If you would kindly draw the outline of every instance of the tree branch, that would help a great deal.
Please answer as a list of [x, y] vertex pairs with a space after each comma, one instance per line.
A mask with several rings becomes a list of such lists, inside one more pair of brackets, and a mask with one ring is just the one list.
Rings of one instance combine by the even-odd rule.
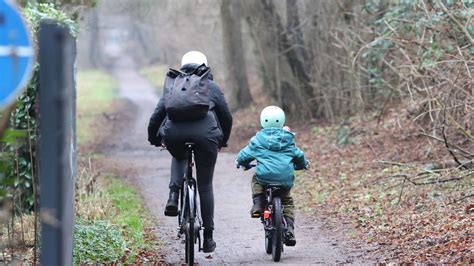
[[445, 126], [446, 114], [446, 110], [444, 107], [444, 119], [442, 129], [442, 134], [444, 141], [444, 143], [449, 152], [455, 161], [461, 167], [465, 169], [468, 169], [467, 166], [466, 166], [462, 164], [451, 150], [449, 146], [445, 132]]
[[474, 40], [466, 28], [458, 21], [440, 0], [437, 0], [437, 2], [441, 7], [443, 10], [450, 18], [454, 23], [458, 25], [458, 26], [463, 32], [469, 40], [472, 46], [473, 44], [474, 46]]
[[474, 194], [470, 194], [468, 195], [467, 195], [458, 199], [455, 200], [447, 204], [448, 205], [450, 205], [463, 200], [471, 197], [474, 197]]

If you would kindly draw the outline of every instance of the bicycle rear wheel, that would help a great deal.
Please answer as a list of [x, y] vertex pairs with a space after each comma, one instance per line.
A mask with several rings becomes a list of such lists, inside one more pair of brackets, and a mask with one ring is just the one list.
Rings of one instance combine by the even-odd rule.
[[187, 204], [186, 208], [185, 219], [186, 224], [185, 241], [185, 251], [186, 261], [187, 265], [194, 265], [194, 246], [196, 238], [195, 225], [195, 216], [194, 195], [194, 191], [188, 187], [187, 190], [188, 190], [186, 204]]
[[265, 247], [266, 253], [270, 255], [271, 253], [272, 255], [272, 241], [271, 232], [267, 232], [266, 230], [265, 235]]
[[272, 243], [272, 257], [275, 262], [277, 262], [281, 259], [282, 245], [283, 245], [282, 240], [283, 227], [282, 222], [283, 217], [282, 210], [281, 199], [278, 197], [274, 197], [273, 200], [273, 215], [272, 219], [273, 225]]
[[194, 225], [194, 218], [188, 220], [186, 227], [186, 241], [185, 239], [186, 245], [186, 262], [189, 266], [194, 264], [194, 244], [195, 240]]

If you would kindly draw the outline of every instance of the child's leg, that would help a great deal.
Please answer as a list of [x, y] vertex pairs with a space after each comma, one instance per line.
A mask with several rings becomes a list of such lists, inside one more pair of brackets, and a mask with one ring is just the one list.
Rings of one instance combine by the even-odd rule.
[[264, 190], [263, 186], [258, 183], [256, 179], [256, 175], [253, 175], [251, 182], [252, 195], [254, 196], [260, 194], [264, 195], [263, 194]]
[[264, 196], [263, 192], [264, 190], [263, 186], [258, 183], [256, 179], [256, 175], [254, 175], [251, 182], [252, 195], [253, 199], [253, 205], [250, 211], [252, 219], [253, 218], [259, 218], [261, 215], [263, 211], [264, 200]]
[[291, 192], [292, 191], [288, 190], [286, 191], [282, 191], [281, 195], [280, 195], [282, 202], [283, 208], [283, 214], [287, 223], [288, 229], [287, 234], [285, 238], [285, 244], [288, 246], [293, 246], [297, 243], [296, 242], [294, 230], [294, 223], [295, 219], [294, 212], [295, 207], [294, 204], [293, 199], [291, 196]]
[[285, 217], [292, 219], [293, 222], [295, 218], [294, 213], [295, 208], [293, 199], [291, 196], [291, 191], [289, 190], [285, 191], [282, 191], [281, 195], [280, 195], [283, 207], [284, 208], [283, 213]]

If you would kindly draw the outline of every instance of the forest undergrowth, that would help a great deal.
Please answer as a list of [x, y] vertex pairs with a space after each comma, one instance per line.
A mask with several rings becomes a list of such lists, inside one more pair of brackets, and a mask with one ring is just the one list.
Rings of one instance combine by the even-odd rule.
[[[473, 191], [474, 183], [474, 173], [471, 162], [468, 169], [457, 167], [443, 140], [420, 132], [419, 127], [409, 115], [409, 111], [403, 108], [404, 102], [395, 102], [388, 103], [384, 112], [370, 112], [354, 116], [337, 123], [321, 120], [316, 120], [301, 124], [288, 120], [287, 124], [295, 131], [297, 146], [303, 149], [311, 162], [311, 169], [297, 174], [294, 194], [298, 207], [313, 217], [323, 222], [326, 229], [335, 232], [343, 232], [343, 236], [352, 240], [354, 246], [365, 250], [368, 257], [378, 258], [379, 262], [398, 262], [472, 263], [472, 221], [474, 210]], [[231, 150], [237, 153], [259, 129], [258, 116], [261, 108], [251, 107], [235, 114]], [[465, 142], [455, 142], [456, 136], [451, 134], [450, 139], [458, 148], [472, 151], [472, 146]]]
[[[306, 97], [301, 98], [304, 103], [298, 103], [290, 96], [281, 94], [282, 99], [272, 98], [267, 103], [279, 104], [290, 115], [286, 122], [296, 132], [296, 142], [306, 153], [312, 163], [311, 170], [297, 174], [295, 194], [299, 207], [324, 223], [335, 232], [342, 232], [382, 262], [473, 263], [473, 235], [474, 191], [473, 82], [473, 1], [403, 1], [396, 3], [385, 1], [344, 1], [345, 5], [339, 6], [345, 16], [336, 15], [328, 18], [331, 32], [321, 23], [313, 24], [322, 28], [318, 35], [331, 34], [321, 47], [329, 46], [327, 50], [310, 49], [319, 63], [316, 74], [309, 74], [315, 81], [314, 91], [319, 101]], [[255, 105], [236, 113], [231, 148], [234, 152], [243, 147], [259, 128], [258, 117], [263, 104]], [[337, 1], [318, 1], [320, 10], [337, 10]], [[323, 114], [301, 115], [305, 109], [323, 109]], [[284, 105], [284, 100], [297, 107], [297, 111]], [[271, 17], [279, 14], [270, 10], [267, 16]], [[262, 86], [277, 90], [278, 86]]]

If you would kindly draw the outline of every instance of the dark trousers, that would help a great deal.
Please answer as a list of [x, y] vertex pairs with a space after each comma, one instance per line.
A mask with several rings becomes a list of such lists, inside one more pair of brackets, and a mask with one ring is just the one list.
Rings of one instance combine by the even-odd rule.
[[[217, 142], [204, 138], [197, 137], [187, 140], [196, 143], [194, 154], [194, 158], [196, 167], [197, 183], [200, 200], [200, 205], [204, 228], [208, 230], [214, 230], [214, 225], [213, 219], [214, 217], [214, 205], [213, 184], [212, 184], [215, 165], [218, 152], [218, 146]], [[165, 140], [167, 148], [173, 157], [171, 164], [171, 176], [169, 188], [177, 190], [181, 188], [186, 167], [187, 158], [184, 143], [187, 142], [180, 139], [169, 138]]]

